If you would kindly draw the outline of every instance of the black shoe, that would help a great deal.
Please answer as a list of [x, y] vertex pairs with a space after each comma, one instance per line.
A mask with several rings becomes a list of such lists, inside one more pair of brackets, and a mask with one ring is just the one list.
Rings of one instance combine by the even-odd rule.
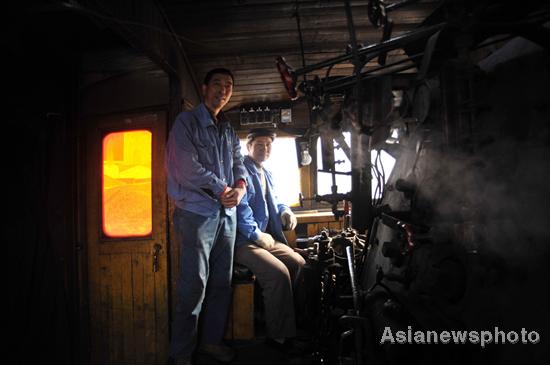
[[221, 362], [229, 362], [233, 360], [236, 356], [235, 351], [231, 348], [223, 344], [216, 345], [210, 344], [202, 344], [198, 349], [198, 353], [207, 355]]
[[300, 352], [301, 354], [305, 354], [309, 353], [313, 351], [313, 347], [310, 338], [295, 338], [291, 340], [292, 346], [295, 350]]
[[286, 339], [285, 342], [281, 343], [270, 338], [266, 338], [265, 343], [267, 346], [283, 354], [289, 358], [300, 357], [303, 353], [295, 346], [293, 341], [289, 339]]

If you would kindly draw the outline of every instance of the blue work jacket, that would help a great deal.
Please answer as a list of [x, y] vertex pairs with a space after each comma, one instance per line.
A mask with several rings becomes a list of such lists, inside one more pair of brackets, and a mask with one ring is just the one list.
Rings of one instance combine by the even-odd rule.
[[260, 174], [254, 162], [249, 156], [244, 156], [244, 164], [248, 172], [247, 185], [247, 191], [237, 208], [237, 232], [236, 247], [248, 242], [257, 240], [260, 232], [265, 232], [269, 222], [272, 236], [277, 241], [287, 243], [286, 239], [283, 233], [282, 224], [280, 214], [286, 209], [290, 208], [286, 205], [278, 202], [276, 194], [274, 191], [272, 174], [264, 168], [267, 190], [267, 200], [262, 191], [260, 178]]
[[[219, 120], [217, 124], [203, 102], [190, 111], [184, 111], [178, 115], [169, 134], [166, 151], [167, 192], [179, 208], [208, 217], [214, 216], [221, 208], [220, 195], [227, 186], [233, 186], [235, 181], [244, 179], [248, 176], [240, 150], [240, 142], [228, 119], [221, 113], [217, 114]], [[232, 215], [236, 208], [226, 209], [227, 215]]]

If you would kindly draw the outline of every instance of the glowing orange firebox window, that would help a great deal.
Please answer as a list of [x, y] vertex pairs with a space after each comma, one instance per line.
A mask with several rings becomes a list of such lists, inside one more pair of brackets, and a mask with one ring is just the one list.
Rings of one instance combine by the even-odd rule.
[[150, 131], [144, 130], [134, 130], [136, 131], [117, 132], [106, 135], [103, 140], [102, 218], [104, 235], [108, 237], [127, 237], [146, 236], [152, 233], [152, 196], [151, 173], [151, 147], [152, 135]]

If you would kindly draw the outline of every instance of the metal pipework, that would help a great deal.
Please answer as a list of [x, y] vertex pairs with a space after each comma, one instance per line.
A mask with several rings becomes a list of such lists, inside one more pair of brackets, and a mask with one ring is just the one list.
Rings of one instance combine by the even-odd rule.
[[354, 307], [355, 314], [358, 314], [360, 310], [359, 295], [359, 291], [357, 287], [356, 279], [355, 274], [354, 261], [353, 246], [349, 244], [346, 248], [346, 253], [348, 266], [350, 277], [350, 281], [352, 292]]
[[388, 23], [388, 15], [390, 12], [414, 3], [418, 2], [420, 0], [403, 0], [388, 4], [387, 4], [382, 0], [369, 0], [367, 8], [368, 17], [372, 25], [378, 28]]
[[[435, 25], [409, 32], [382, 42], [363, 47], [357, 49], [356, 54], [360, 56], [369, 57], [375, 57], [379, 54], [400, 48], [410, 43], [429, 36], [443, 29], [448, 24], [444, 22]], [[287, 64], [284, 58], [280, 56], [275, 60], [282, 79], [292, 100], [297, 97], [296, 86], [297, 77], [311, 72], [320, 69], [350, 60], [354, 57], [354, 54], [349, 53], [322, 61], [318, 63], [295, 70]]]

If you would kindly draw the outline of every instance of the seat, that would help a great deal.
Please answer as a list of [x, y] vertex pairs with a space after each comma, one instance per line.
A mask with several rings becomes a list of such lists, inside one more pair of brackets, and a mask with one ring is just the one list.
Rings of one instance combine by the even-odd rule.
[[228, 340], [249, 340], [254, 338], [254, 294], [255, 278], [252, 272], [246, 266], [235, 263], [233, 270], [233, 276], [232, 280], [233, 292], [232, 304], [230, 309], [225, 337]]

